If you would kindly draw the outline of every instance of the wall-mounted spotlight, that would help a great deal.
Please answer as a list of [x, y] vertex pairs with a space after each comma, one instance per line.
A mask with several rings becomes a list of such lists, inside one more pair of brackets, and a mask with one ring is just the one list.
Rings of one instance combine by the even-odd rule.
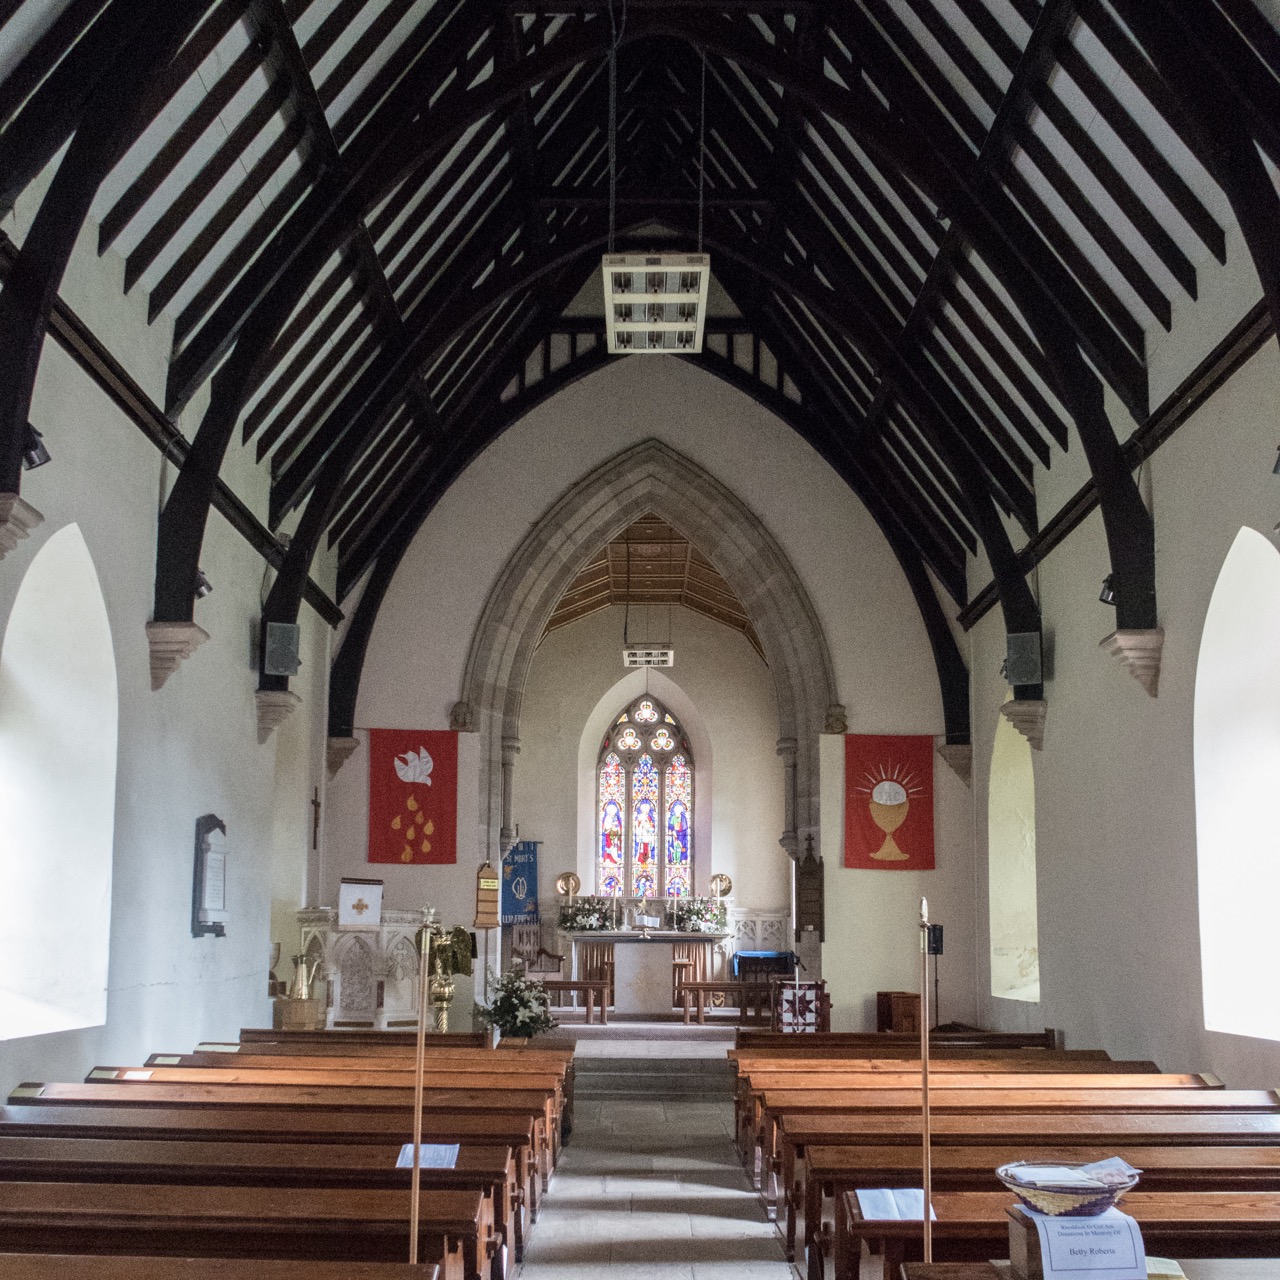
[[196, 599], [203, 599], [212, 593], [213, 589], [213, 585], [203, 570], [198, 568], [195, 580], [194, 595]]
[[1115, 594], [1113, 586], [1113, 574], [1108, 574], [1103, 580], [1099, 597], [1100, 602], [1107, 605], [1115, 605]]
[[23, 469], [30, 470], [43, 465], [51, 461], [51, 455], [44, 444], [42, 434], [28, 422], [24, 434], [23, 442], [22, 465]]

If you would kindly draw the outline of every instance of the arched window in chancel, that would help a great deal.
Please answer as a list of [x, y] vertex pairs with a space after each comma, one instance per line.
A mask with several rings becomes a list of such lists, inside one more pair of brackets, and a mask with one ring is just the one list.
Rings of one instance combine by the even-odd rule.
[[598, 859], [596, 892], [602, 896], [646, 898], [690, 896], [693, 884], [693, 755], [677, 719], [649, 694], [633, 702], [615, 720], [602, 744], [598, 765]]
[[615, 754], [609, 753], [600, 768], [600, 814], [598, 892], [609, 897], [622, 895], [625, 860], [624, 847], [626, 778], [620, 758]]

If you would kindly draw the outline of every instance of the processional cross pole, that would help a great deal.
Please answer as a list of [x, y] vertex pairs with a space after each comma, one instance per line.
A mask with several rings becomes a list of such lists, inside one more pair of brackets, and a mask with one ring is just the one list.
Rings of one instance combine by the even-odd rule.
[[922, 1128], [922, 1189], [923, 1259], [925, 1263], [932, 1263], [932, 1191], [930, 1098], [929, 1087], [930, 1046], [929, 1037], [930, 1020], [928, 982], [928, 947], [929, 923], [927, 899], [922, 897], [920, 907], [921, 1002], [920, 1016]]
[[321, 807], [318, 786], [314, 790], [311, 805], [313, 809], [313, 824], [311, 849], [317, 851], [320, 825]]

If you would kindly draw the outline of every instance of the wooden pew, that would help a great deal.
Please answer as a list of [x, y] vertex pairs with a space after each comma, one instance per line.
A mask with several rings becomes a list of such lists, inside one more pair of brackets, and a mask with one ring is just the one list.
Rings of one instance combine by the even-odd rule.
[[[284, 1053], [248, 1052], [255, 1048], [270, 1050], [281, 1046], [255, 1046], [223, 1046], [216, 1050], [199, 1050], [192, 1054], [156, 1053], [147, 1058], [146, 1066], [201, 1066], [219, 1068], [231, 1064], [266, 1069], [288, 1066], [304, 1069], [340, 1069], [357, 1065], [364, 1070], [412, 1070], [415, 1056], [411, 1046], [382, 1046], [376, 1049], [351, 1045], [335, 1047], [335, 1052], [322, 1057], [307, 1051], [313, 1046], [294, 1046]], [[432, 1047], [427, 1059], [428, 1067], [468, 1075], [488, 1073], [533, 1074], [539, 1072], [558, 1073], [561, 1079], [563, 1135], [567, 1137], [572, 1128], [574, 1093], [574, 1052], [573, 1048], [501, 1049], [497, 1051]]]
[[[919, 1073], [873, 1072], [802, 1072], [753, 1071], [741, 1073], [735, 1097], [738, 1139], [746, 1145], [759, 1138], [765, 1096], [806, 1092], [817, 1096], [825, 1103], [832, 1093], [848, 1094], [853, 1105], [870, 1091], [912, 1089], [919, 1087]], [[1120, 1078], [1111, 1074], [998, 1072], [994, 1071], [950, 1071], [944, 1067], [931, 1075], [931, 1088], [942, 1090], [1097, 1090], [1111, 1096], [1118, 1089], [1151, 1091], [1222, 1089], [1222, 1082], [1213, 1076], [1190, 1074], [1151, 1074]]]
[[[823, 1274], [822, 1232], [823, 1208], [827, 1195], [837, 1198], [860, 1187], [920, 1187], [922, 1155], [919, 1146], [819, 1146], [807, 1148], [804, 1187], [804, 1225], [809, 1278], [820, 1280]], [[1123, 1148], [1124, 1158], [1142, 1170], [1143, 1190], [1178, 1191], [1216, 1190], [1280, 1192], [1280, 1144], [1273, 1146], [1136, 1146]], [[1063, 1143], [1052, 1145], [1014, 1146], [936, 1146], [932, 1152], [933, 1186], [936, 1191], [1008, 1192], [995, 1176], [995, 1168], [1015, 1160], [1032, 1160], [1048, 1164], [1092, 1162], [1116, 1155], [1116, 1144], [1092, 1147]], [[788, 1258], [795, 1256], [795, 1216], [790, 1214], [787, 1226]]]
[[[1280, 1257], [1242, 1259], [1176, 1259], [1189, 1280], [1273, 1280], [1280, 1275]], [[1009, 1280], [1008, 1266], [997, 1266], [988, 1261], [968, 1263], [905, 1263], [902, 1269], [903, 1280]]]
[[[8, 1252], [165, 1255], [232, 1259], [243, 1257], [397, 1262], [407, 1259], [409, 1192], [313, 1188], [302, 1194], [291, 1188], [192, 1187], [142, 1184], [0, 1182], [0, 1235]], [[420, 1257], [439, 1266], [443, 1280], [479, 1280], [481, 1265], [488, 1271], [489, 1226], [484, 1198], [478, 1191], [428, 1191], [421, 1196]]]
[[[320, 1109], [356, 1113], [397, 1112], [408, 1122], [414, 1100], [413, 1088], [251, 1085], [154, 1082], [146, 1081], [83, 1084], [30, 1082], [19, 1086], [10, 1094], [10, 1101], [37, 1106], [93, 1106], [97, 1105], [194, 1107], [225, 1106], [247, 1109], [262, 1108], [278, 1111]], [[554, 1151], [554, 1092], [546, 1090], [484, 1090], [461, 1087], [454, 1089], [429, 1089], [423, 1093], [424, 1112], [534, 1117], [534, 1152], [537, 1168], [544, 1182], [550, 1177]]]
[[[231, 1143], [338, 1144], [360, 1146], [375, 1144], [400, 1146], [412, 1139], [412, 1120], [410, 1114], [362, 1114], [337, 1111], [278, 1111], [224, 1107], [198, 1108], [9, 1105], [0, 1107], [0, 1137], [70, 1137], [109, 1140], [217, 1141]], [[423, 1142], [510, 1148], [516, 1153], [518, 1200], [530, 1220], [537, 1219], [538, 1197], [533, 1118], [476, 1114], [458, 1115], [433, 1111], [424, 1115]]]
[[[919, 1052], [920, 1037], [913, 1033], [877, 1032], [823, 1032], [800, 1035], [753, 1029], [741, 1029], [736, 1033], [735, 1042], [737, 1048], [771, 1048], [803, 1041], [815, 1048], [826, 1045], [866, 1045], [874, 1057], [883, 1049], [899, 1045]], [[931, 1046], [978, 1047], [1000, 1051], [1027, 1048], [1063, 1050], [1062, 1032], [1047, 1027], [1043, 1032], [999, 1032], [976, 1030], [950, 1031], [933, 1031], [930, 1035]]]
[[730, 980], [693, 982], [681, 980], [680, 987], [684, 1024], [689, 1024], [695, 1003], [698, 1024], [705, 1024], [708, 1001], [716, 995], [724, 996], [726, 1007], [737, 1007], [743, 1020], [768, 1021], [772, 1015], [772, 987], [767, 983], [734, 981]]
[[[263, 1028], [241, 1028], [239, 1035], [239, 1043], [308, 1044], [389, 1044], [416, 1047], [416, 1029], [379, 1031], [368, 1028], [342, 1028], [318, 1031]], [[491, 1048], [492, 1043], [491, 1033], [483, 1030], [467, 1032], [428, 1032], [428, 1043], [441, 1047]]]
[[[1120, 1207], [1139, 1222], [1148, 1252], [1162, 1256], [1270, 1256], [1280, 1250], [1280, 1194], [1257, 1192], [1173, 1192], [1136, 1190], [1125, 1195]], [[943, 1192], [933, 1197], [937, 1220], [933, 1225], [934, 1256], [939, 1260], [972, 1260], [1004, 1256], [1008, 1253], [1008, 1209], [1015, 1202], [1009, 1193]], [[838, 1200], [835, 1239], [835, 1280], [857, 1280], [861, 1241], [882, 1252], [884, 1280], [897, 1280], [906, 1254], [919, 1250], [921, 1223], [861, 1221], [855, 1195], [848, 1191]]]
[[[399, 1145], [254, 1144], [241, 1142], [116, 1140], [52, 1137], [6, 1137], [0, 1131], [0, 1181], [46, 1182], [51, 1181], [201, 1185], [408, 1190], [411, 1170], [396, 1167]], [[495, 1240], [492, 1271], [493, 1280], [506, 1275], [508, 1247], [516, 1262], [521, 1258], [523, 1236], [514, 1153], [508, 1147], [460, 1146], [454, 1168], [420, 1170], [423, 1189], [480, 1191], [489, 1202]]]
[[[228, 1280], [226, 1262], [219, 1259], [120, 1256], [104, 1257], [62, 1254], [17, 1254], [0, 1252], [0, 1280], [141, 1280]], [[440, 1280], [440, 1270], [435, 1264], [413, 1266], [397, 1263], [294, 1261], [237, 1259], [234, 1280]]]
[[[1112, 1089], [998, 1088], [981, 1089], [960, 1087], [931, 1090], [931, 1112], [941, 1119], [951, 1114], [1011, 1111], [1026, 1114], [1180, 1112], [1213, 1114], [1280, 1113], [1280, 1101], [1274, 1091], [1262, 1090], [1116, 1088]], [[858, 1126], [877, 1116], [893, 1113], [918, 1115], [921, 1105], [920, 1089], [872, 1089], [825, 1092], [818, 1090], [769, 1090], [761, 1094], [759, 1132], [763, 1168], [777, 1173], [778, 1125], [783, 1116], [811, 1115], [831, 1119], [846, 1115]]]
[[[400, 1089], [413, 1091], [415, 1074], [411, 1067], [398, 1071], [368, 1071], [358, 1066], [319, 1070], [300, 1070], [290, 1066], [264, 1069], [244, 1068], [235, 1063], [212, 1067], [94, 1067], [86, 1078], [86, 1083], [152, 1083], [293, 1086], [322, 1089]], [[528, 1073], [463, 1073], [450, 1068], [423, 1072], [423, 1085], [428, 1090], [449, 1089], [462, 1086], [469, 1090], [487, 1090], [497, 1097], [514, 1092], [543, 1091], [553, 1099], [547, 1122], [554, 1141], [554, 1155], [558, 1156], [564, 1101], [560, 1074], [546, 1072]]]
[[[1058, 1145], [1108, 1147], [1122, 1154], [1129, 1147], [1168, 1146], [1266, 1146], [1280, 1144], [1280, 1114], [1251, 1112], [1209, 1114], [1100, 1112], [1068, 1114], [989, 1112], [968, 1114], [940, 1114], [933, 1117], [931, 1128], [935, 1152], [946, 1146], [1037, 1148]], [[863, 1117], [799, 1115], [781, 1117], [778, 1127], [780, 1182], [787, 1209], [789, 1238], [794, 1245], [796, 1208], [807, 1196], [807, 1178], [802, 1186], [796, 1174], [809, 1149], [821, 1146], [893, 1146], [920, 1151], [921, 1123], [919, 1115], [879, 1115]]]

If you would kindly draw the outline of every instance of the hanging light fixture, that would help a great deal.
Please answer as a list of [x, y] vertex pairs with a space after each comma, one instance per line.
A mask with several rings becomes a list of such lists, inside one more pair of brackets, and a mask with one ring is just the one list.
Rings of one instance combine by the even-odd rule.
[[616, 31], [610, 49], [609, 154], [610, 199], [609, 218], [609, 252], [603, 256], [602, 269], [607, 347], [610, 354], [700, 354], [703, 347], [710, 269], [709, 255], [702, 252], [704, 206], [706, 57], [702, 56], [699, 138], [697, 253], [620, 255], [613, 252], [616, 196], [616, 53], [621, 34]]

